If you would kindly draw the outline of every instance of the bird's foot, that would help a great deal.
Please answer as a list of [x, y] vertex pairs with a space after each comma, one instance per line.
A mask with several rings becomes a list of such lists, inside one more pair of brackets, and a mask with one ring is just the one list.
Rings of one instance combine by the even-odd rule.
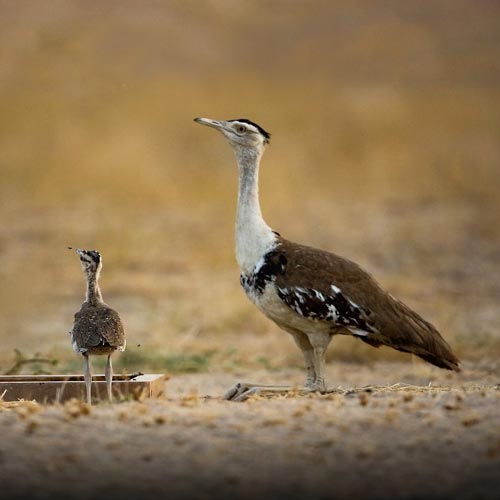
[[254, 395], [264, 396], [268, 397], [278, 395], [284, 395], [289, 393], [295, 389], [289, 386], [268, 385], [240, 382], [227, 391], [222, 399], [238, 402], [244, 401]]
[[321, 380], [311, 381], [308, 380], [304, 386], [303, 389], [304, 391], [313, 392], [319, 392], [322, 394], [326, 393], [327, 391], [326, 383], [325, 382]]
[[289, 386], [273, 385], [255, 384], [242, 382], [241, 381], [227, 391], [223, 397], [224, 400], [239, 402], [245, 401], [252, 396], [257, 396], [267, 397], [293, 395], [304, 395], [313, 392], [317, 392], [319, 388], [306, 387], [300, 388]]

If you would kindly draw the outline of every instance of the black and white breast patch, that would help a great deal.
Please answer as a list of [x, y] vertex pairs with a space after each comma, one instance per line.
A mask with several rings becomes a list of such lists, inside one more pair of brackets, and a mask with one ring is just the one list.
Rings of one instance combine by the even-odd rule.
[[242, 274], [240, 276], [240, 283], [247, 293], [262, 294], [267, 284], [275, 280], [277, 276], [284, 273], [287, 262], [285, 255], [281, 252], [277, 250], [272, 250], [264, 255], [256, 265], [252, 273], [248, 275]]
[[301, 287], [277, 288], [277, 293], [281, 300], [297, 313], [306, 318], [313, 320], [330, 322], [338, 326], [344, 326], [354, 334], [363, 336], [369, 333], [376, 333], [377, 329], [371, 324], [370, 319], [371, 311], [356, 304], [348, 299], [337, 286], [332, 285], [330, 294], [325, 294], [311, 288]]

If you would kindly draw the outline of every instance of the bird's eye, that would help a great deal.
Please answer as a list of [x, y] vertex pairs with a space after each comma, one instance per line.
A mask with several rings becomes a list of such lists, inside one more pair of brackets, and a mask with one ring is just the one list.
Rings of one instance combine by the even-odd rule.
[[245, 132], [246, 130], [247, 129], [243, 126], [238, 126], [237, 131], [241, 133]]

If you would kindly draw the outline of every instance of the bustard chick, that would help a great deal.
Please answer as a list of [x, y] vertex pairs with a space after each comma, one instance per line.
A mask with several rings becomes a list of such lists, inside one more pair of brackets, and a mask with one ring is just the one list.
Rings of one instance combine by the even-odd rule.
[[[239, 169], [239, 190], [236, 223], [236, 256], [241, 272], [240, 281], [249, 299], [268, 317], [283, 329], [291, 334], [303, 354], [307, 371], [305, 391], [327, 391], [324, 375], [325, 352], [333, 336], [337, 334], [351, 335], [375, 347], [385, 345], [401, 351], [414, 354], [439, 367], [459, 371], [459, 361], [436, 328], [400, 301], [389, 294], [365, 271], [353, 262], [329, 252], [294, 243], [283, 238], [266, 224], [261, 213], [258, 194], [258, 178], [260, 159], [271, 136], [263, 128], [247, 119], [220, 121], [196, 117], [195, 122], [214, 128], [222, 133], [234, 151]], [[225, 395], [229, 399], [241, 400], [265, 387], [253, 384], [238, 384]], [[264, 388], [268, 391], [281, 392], [288, 389], [274, 386]]]
[[102, 259], [100, 253], [94, 250], [87, 250], [75, 249], [80, 259], [87, 281], [86, 297], [80, 309], [75, 315], [71, 337], [73, 348], [76, 352], [84, 356], [85, 364], [85, 378], [87, 402], [91, 404], [91, 377], [89, 355], [107, 355], [107, 361], [105, 373], [108, 397], [112, 402], [112, 380], [113, 376], [111, 356], [114, 351], [124, 351], [126, 344], [124, 329], [118, 313], [107, 305], [103, 300], [98, 281], [102, 265]]

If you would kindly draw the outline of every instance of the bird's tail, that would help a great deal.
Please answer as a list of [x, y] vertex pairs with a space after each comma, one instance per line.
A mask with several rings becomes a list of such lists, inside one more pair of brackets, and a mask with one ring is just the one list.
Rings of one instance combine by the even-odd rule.
[[397, 316], [403, 316], [405, 321], [398, 322], [398, 330], [397, 334], [391, 336], [391, 346], [398, 350], [411, 353], [438, 367], [459, 372], [460, 370], [460, 361], [452, 351], [450, 346], [435, 327], [403, 303], [394, 299], [394, 306]]

